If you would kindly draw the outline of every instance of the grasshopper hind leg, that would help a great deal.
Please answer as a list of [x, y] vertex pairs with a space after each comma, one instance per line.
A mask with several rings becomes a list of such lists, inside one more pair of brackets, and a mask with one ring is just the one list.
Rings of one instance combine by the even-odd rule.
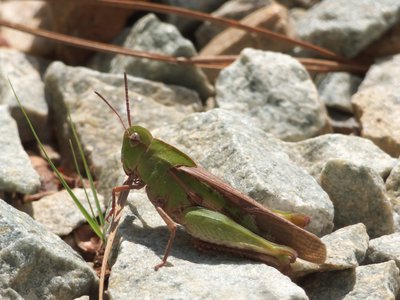
[[266, 264], [274, 267], [284, 274], [289, 276], [291, 273], [290, 265], [286, 264], [282, 265], [279, 260], [272, 256], [250, 251], [245, 251], [238, 249], [232, 248], [211, 243], [203, 241], [199, 239], [192, 237], [192, 244], [198, 251], [210, 254], [217, 253], [227, 253], [232, 254], [236, 256], [247, 258], [255, 261], [262, 262]]
[[290, 269], [289, 265], [296, 260], [297, 256], [296, 251], [289, 247], [273, 243], [259, 236], [221, 213], [201, 207], [192, 207], [184, 210], [182, 223], [191, 236], [195, 238], [195, 246], [201, 250], [210, 250], [227, 252], [242, 256], [271, 265], [283, 271]]

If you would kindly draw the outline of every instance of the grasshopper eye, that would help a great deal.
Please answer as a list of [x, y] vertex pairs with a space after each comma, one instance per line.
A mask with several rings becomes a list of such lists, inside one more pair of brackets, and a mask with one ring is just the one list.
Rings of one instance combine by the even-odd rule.
[[133, 133], [129, 136], [129, 141], [132, 146], [136, 146], [137, 144], [141, 143], [141, 141], [140, 137], [138, 133], [135, 132]]

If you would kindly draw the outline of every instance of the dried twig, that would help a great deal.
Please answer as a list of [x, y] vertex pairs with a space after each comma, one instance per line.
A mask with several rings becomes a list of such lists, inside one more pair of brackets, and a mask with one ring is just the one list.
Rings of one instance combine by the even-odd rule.
[[115, 7], [120, 7], [131, 8], [168, 14], [173, 14], [183, 16], [191, 19], [206, 20], [214, 23], [237, 28], [276, 40], [285, 41], [291, 44], [299, 46], [305, 49], [313, 50], [314, 51], [325, 57], [344, 62], [349, 62], [349, 60], [327, 49], [296, 39], [291, 38], [286, 36], [264, 28], [248, 26], [232, 19], [214, 16], [213, 15], [184, 8], [165, 5], [152, 3], [148, 3], [140, 1], [118, 0], [85, 0], [92, 2]]
[[[105, 276], [109, 258], [114, 240], [116, 236], [117, 231], [122, 214], [122, 210], [127, 200], [130, 190], [120, 192], [116, 206], [115, 212], [113, 216], [112, 222], [110, 223], [109, 232], [105, 248], [104, 253], [101, 269], [100, 277], [99, 290], [99, 300], [103, 299], [104, 290]], [[133, 179], [129, 177], [124, 183], [124, 185], [132, 185]]]
[[[42, 29], [36, 29], [20, 24], [1, 19], [0, 20], [0, 26], [3, 26], [45, 38], [62, 43], [95, 51], [114, 54], [119, 54], [143, 58], [162, 61], [164, 62], [178, 64], [195, 65], [203, 68], [218, 69], [222, 69], [234, 61], [237, 57], [237, 55], [209, 56], [207, 57], [197, 56], [189, 58], [185, 57], [175, 57], [161, 54], [135, 50], [119, 46], [85, 39], [71, 36]], [[320, 72], [338, 71], [361, 72], [365, 72], [368, 68], [368, 66], [358, 64], [342, 63], [327, 60], [308, 58], [299, 58], [299, 61], [303, 63], [308, 70], [320, 70]]]

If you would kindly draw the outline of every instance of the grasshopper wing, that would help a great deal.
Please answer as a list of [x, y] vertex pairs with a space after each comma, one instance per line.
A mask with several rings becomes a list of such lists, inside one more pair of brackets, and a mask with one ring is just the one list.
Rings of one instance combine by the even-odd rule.
[[189, 175], [214, 188], [233, 203], [240, 209], [254, 216], [256, 224], [260, 230], [271, 234], [275, 238], [278, 243], [291, 247], [296, 250], [300, 258], [316, 263], [323, 263], [326, 258], [326, 247], [318, 237], [311, 233], [297, 226], [285, 219], [279, 216], [253, 199], [239, 191], [204, 169], [200, 167], [189, 167], [181, 166], [173, 168], [174, 170]]

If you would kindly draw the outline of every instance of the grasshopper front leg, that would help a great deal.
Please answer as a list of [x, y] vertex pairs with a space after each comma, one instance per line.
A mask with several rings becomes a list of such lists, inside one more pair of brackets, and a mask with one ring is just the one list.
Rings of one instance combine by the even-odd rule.
[[123, 185], [115, 187], [112, 190], [112, 201], [111, 208], [109, 212], [106, 217], [106, 221], [108, 222], [110, 217], [113, 215], [114, 215], [115, 212], [117, 193], [119, 193], [123, 191], [129, 191], [135, 189], [140, 189], [144, 187], [145, 185], [142, 181], [136, 180], [131, 184], [125, 184], [125, 183], [129, 181], [129, 178], [126, 182], [125, 180], [124, 185]]

